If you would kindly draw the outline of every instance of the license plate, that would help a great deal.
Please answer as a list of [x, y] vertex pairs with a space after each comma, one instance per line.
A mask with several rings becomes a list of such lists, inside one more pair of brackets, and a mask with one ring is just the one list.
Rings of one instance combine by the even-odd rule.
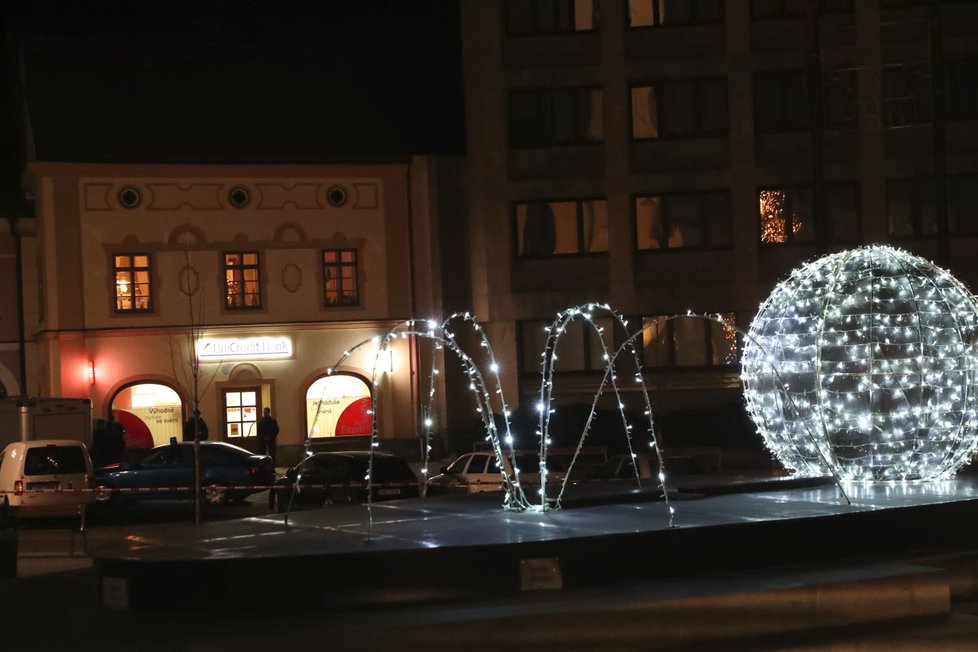
[[397, 488], [382, 488], [378, 490], [378, 495], [388, 496], [397, 495], [401, 495], [401, 489]]

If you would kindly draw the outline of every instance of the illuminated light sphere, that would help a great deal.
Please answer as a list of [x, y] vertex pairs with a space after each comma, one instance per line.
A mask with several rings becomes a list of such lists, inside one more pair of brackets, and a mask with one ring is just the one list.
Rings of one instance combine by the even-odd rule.
[[974, 454], [978, 429], [978, 357], [975, 340], [978, 333], [978, 305], [970, 292], [948, 272], [919, 257], [889, 247], [869, 246], [822, 257], [795, 270], [762, 304], [751, 325], [742, 356], [742, 378], [748, 410], [767, 446], [785, 466], [801, 476], [830, 475], [849, 481], [889, 481], [948, 478]]

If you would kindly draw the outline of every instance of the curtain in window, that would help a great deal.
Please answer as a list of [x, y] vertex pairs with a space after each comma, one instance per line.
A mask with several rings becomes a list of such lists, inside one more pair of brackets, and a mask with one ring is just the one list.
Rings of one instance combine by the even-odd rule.
[[521, 206], [520, 210], [525, 211], [525, 218], [523, 222], [522, 235], [523, 246], [522, 255], [549, 255], [553, 253], [556, 246], [556, 232], [553, 212], [549, 204], [543, 203], [532, 203]]
[[655, 138], [659, 137], [658, 122], [658, 115], [655, 88], [650, 86], [636, 87], [631, 89], [632, 129], [632, 137], [636, 139], [649, 138]]

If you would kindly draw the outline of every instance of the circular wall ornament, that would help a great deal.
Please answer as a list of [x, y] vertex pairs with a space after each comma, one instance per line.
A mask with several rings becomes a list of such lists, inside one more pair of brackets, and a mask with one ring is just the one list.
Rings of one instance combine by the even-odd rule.
[[342, 186], [334, 185], [329, 188], [326, 193], [326, 197], [329, 204], [335, 207], [343, 206], [347, 201], [347, 191]]
[[250, 201], [250, 194], [247, 188], [238, 186], [231, 189], [228, 194], [228, 200], [233, 207], [242, 208], [248, 205]]
[[124, 207], [130, 209], [137, 207], [141, 200], [141, 195], [138, 189], [128, 186], [121, 189], [118, 195], [119, 203]]
[[801, 476], [830, 475], [848, 481], [890, 481], [949, 478], [973, 456], [978, 438], [978, 305], [970, 292], [948, 272], [921, 258], [891, 247], [869, 246], [822, 257], [795, 270], [762, 304], [751, 325], [742, 356], [742, 378], [748, 410], [766, 444], [783, 464]]

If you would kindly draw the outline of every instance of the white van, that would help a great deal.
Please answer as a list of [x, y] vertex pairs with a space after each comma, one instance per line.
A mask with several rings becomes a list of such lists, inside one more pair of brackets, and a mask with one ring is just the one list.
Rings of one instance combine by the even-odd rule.
[[76, 440], [51, 439], [46, 440], [18, 441], [7, 445], [0, 454], [0, 487], [16, 514], [24, 516], [49, 516], [81, 514], [86, 507], [93, 502], [92, 481], [94, 473], [89, 453], [84, 443]]

